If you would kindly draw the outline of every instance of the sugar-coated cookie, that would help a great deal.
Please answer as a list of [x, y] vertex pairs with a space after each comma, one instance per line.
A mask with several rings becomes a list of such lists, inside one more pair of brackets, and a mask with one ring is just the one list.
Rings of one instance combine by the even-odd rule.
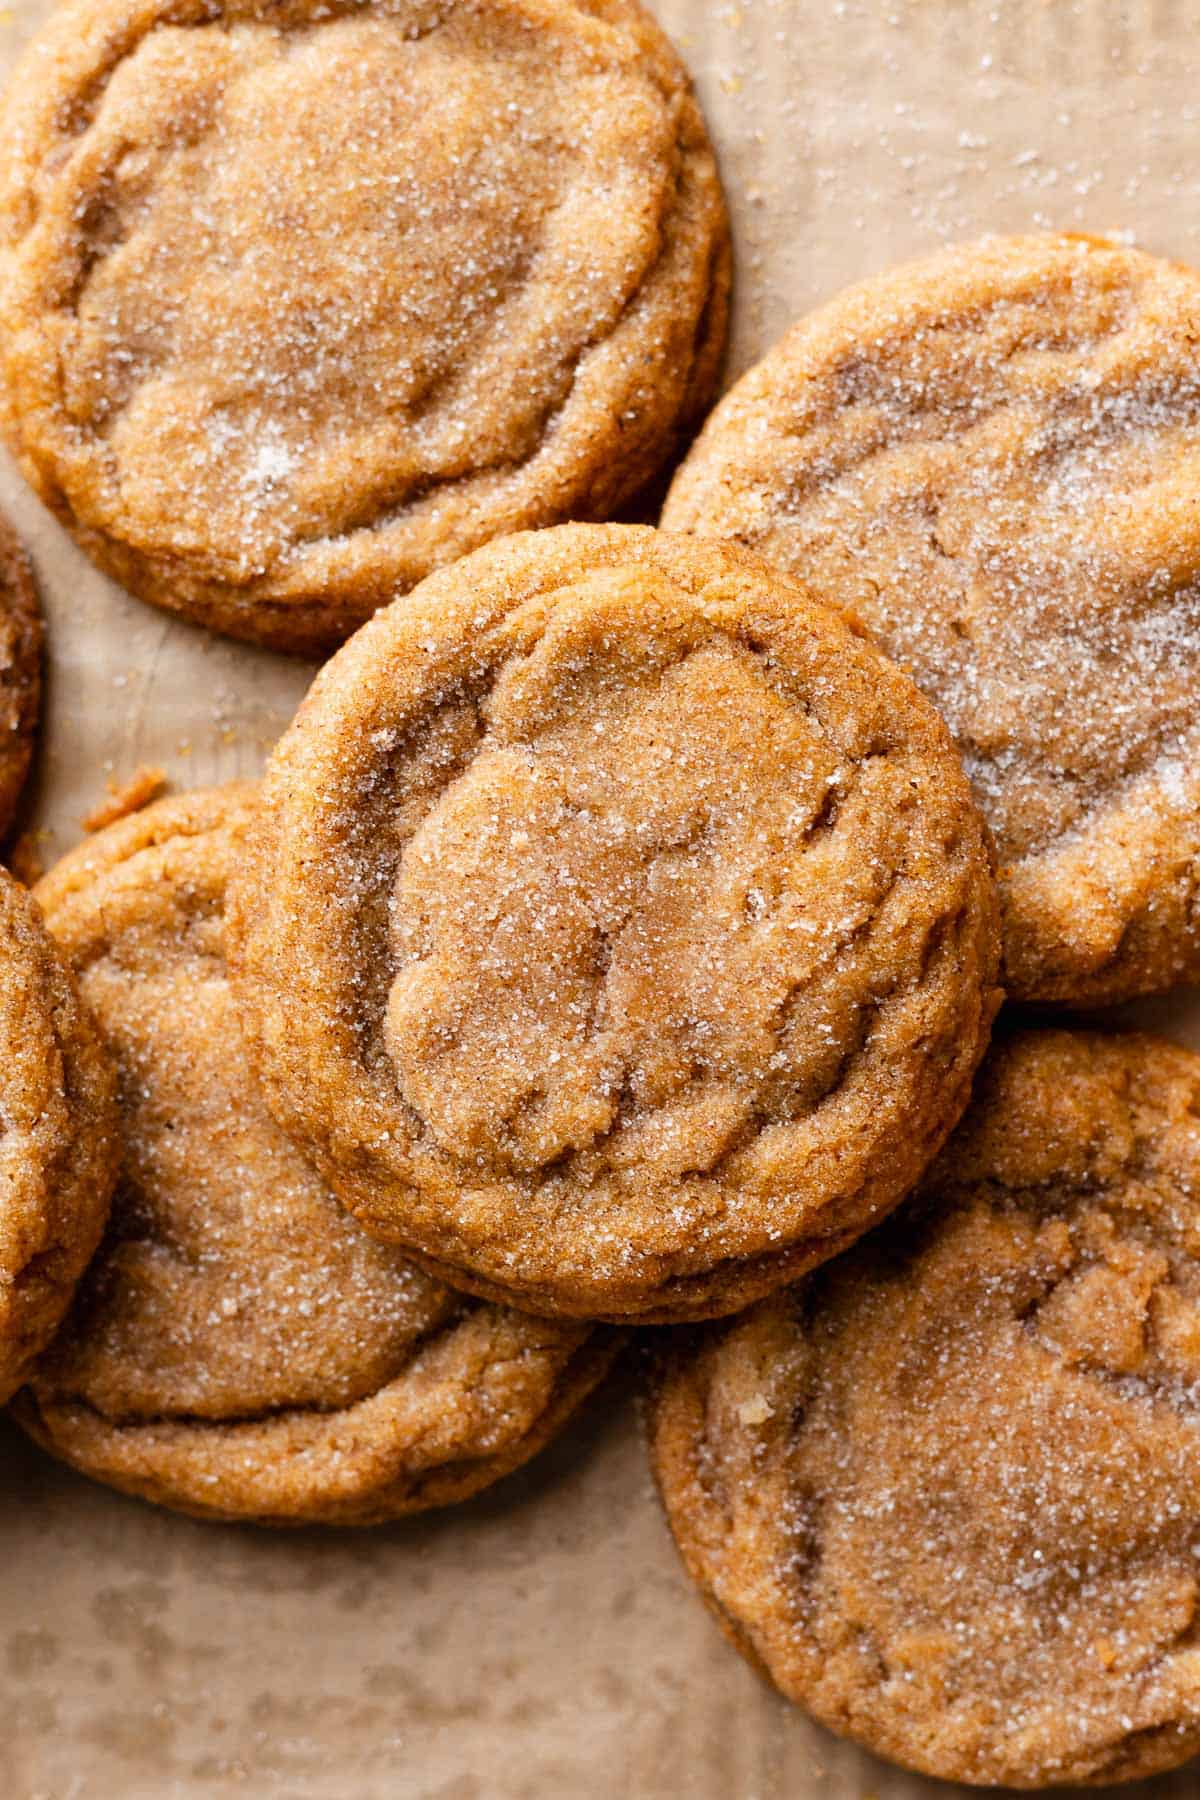
[[693, 1334], [672, 1351], [649, 1413], [652, 1458], [669, 1519], [687, 1565], [734, 1642], [790, 1696], [832, 1729], [899, 1763], [946, 1780], [1020, 1787], [1128, 1781], [1178, 1766], [1200, 1751], [1200, 1056], [1152, 1038], [1045, 1032], [1003, 1041], [986, 1060], [973, 1106], [910, 1204], [838, 1261], [722, 1329]]
[[0, 839], [8, 834], [28, 775], [41, 705], [42, 618], [29, 560], [7, 519], [0, 515]]
[[250, 1039], [272, 1108], [361, 1222], [467, 1288], [545, 1313], [664, 1321], [733, 1311], [842, 1248], [903, 1196], [958, 1119], [996, 1007], [997, 916], [986, 836], [952, 743], [931, 706], [873, 646], [804, 590], [743, 553], [637, 527], [575, 525], [500, 541], [440, 573], [369, 623], [322, 672], [268, 767], [261, 818], [231, 889], [231, 954]]
[[1049, 235], [985, 240], [879, 275], [802, 320], [720, 403], [675, 481], [662, 519], [665, 527], [726, 537], [764, 554], [852, 611], [933, 700], [953, 731], [997, 845], [1004, 924], [1004, 983], [1013, 998], [1097, 1004], [1200, 979], [1200, 365], [1200, 273], [1103, 240]]
[[10, 1397], [53, 1334], [69, 1304], [77, 1282], [100, 1240], [117, 1172], [119, 1150], [115, 1074], [66, 963], [47, 933], [38, 906], [18, 883], [0, 869], [0, 1341], [0, 1403]]
[[22, 1425], [64, 1462], [126, 1491], [194, 1514], [275, 1524], [376, 1522], [467, 1497], [525, 1461], [553, 1436], [612, 1361], [617, 1333], [536, 1319], [463, 1298], [367, 1236], [342, 1209], [267, 1114], [247, 1065], [225, 968], [223, 906], [228, 869], [254, 808], [253, 789], [230, 788], [169, 799], [109, 828], [68, 856], [39, 884], [50, 925], [74, 963], [120, 1073], [125, 1154], [109, 1232], [62, 1331], [15, 1405]]
[[33, 44], [11, 82], [0, 123], [0, 421], [28, 479], [98, 564], [140, 597], [251, 641], [316, 654], [430, 571], [503, 531], [613, 513], [651, 478], [711, 399], [725, 339], [729, 281], [728, 225], [715, 160], [685, 72], [661, 30], [633, 0], [67, 0]]

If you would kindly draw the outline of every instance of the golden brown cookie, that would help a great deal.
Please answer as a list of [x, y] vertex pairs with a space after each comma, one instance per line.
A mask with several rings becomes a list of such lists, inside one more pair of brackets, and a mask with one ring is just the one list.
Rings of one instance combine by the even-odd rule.
[[1003, 1041], [986, 1061], [972, 1108], [911, 1203], [839, 1261], [720, 1331], [694, 1334], [670, 1359], [650, 1410], [651, 1459], [685, 1563], [735, 1643], [785, 1691], [829, 1727], [904, 1765], [947, 1780], [1026, 1787], [1131, 1780], [1179, 1765], [1200, 1750], [1200, 1057], [1154, 1038], [1044, 1032]]
[[68, 0], [37, 39], [11, 84], [0, 130], [0, 369], [4, 430], [29, 480], [98, 564], [141, 597], [248, 640], [306, 653], [326, 649], [423, 575], [504, 531], [614, 512], [653, 476], [711, 399], [725, 337], [729, 281], [728, 226], [715, 162], [686, 74], [665, 37], [633, 0], [102, 0]]
[[798, 324], [718, 407], [671, 489], [663, 525], [731, 538], [764, 554], [853, 611], [937, 704], [956, 738], [998, 847], [1004, 915], [1005, 983], [1014, 998], [1098, 1004], [1200, 978], [1200, 685], [1200, 274], [1097, 239], [1036, 236], [987, 240], [869, 280]]
[[54, 868], [38, 888], [51, 927], [75, 965], [120, 1073], [125, 1158], [108, 1235], [61, 1333], [16, 1404], [17, 1417], [46, 1448], [89, 1475], [139, 1496], [195, 1514], [276, 1524], [376, 1522], [467, 1497], [527, 1460], [551, 1438], [612, 1362], [618, 1334], [532, 1318], [455, 1294], [361, 1231], [272, 1122], [249, 1075], [224, 961], [224, 898], [228, 869], [254, 809], [254, 789], [234, 787], [165, 800], [89, 840]]
[[371, 622], [323, 671], [271, 762], [261, 824], [231, 896], [232, 949], [250, 1038], [273, 1109], [363, 1223], [469, 1289], [548, 1313], [661, 1321], [732, 1311], [843, 1247], [910, 1187], [959, 1115], [994, 1012], [997, 921], [985, 834], [943, 724], [900, 672], [803, 590], [742, 554], [633, 526], [575, 526], [503, 540], [441, 573]]
[[41, 702], [42, 619], [29, 560], [7, 519], [0, 515], [0, 839], [8, 834], [30, 767]]
[[62, 957], [46, 932], [39, 909], [23, 888], [0, 869], [0, 1343], [0, 1403], [8, 1399], [53, 1334], [68, 1307], [77, 1282], [100, 1240], [117, 1171], [119, 1152], [114, 1073]]

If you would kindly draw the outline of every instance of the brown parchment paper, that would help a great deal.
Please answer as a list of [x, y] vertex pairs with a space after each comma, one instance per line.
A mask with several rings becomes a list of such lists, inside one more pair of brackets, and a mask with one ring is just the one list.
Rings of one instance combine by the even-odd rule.
[[[192, 1523], [118, 1497], [57, 1469], [0, 1421], [0, 1796], [5, 1800], [294, 1800], [621, 1800], [932, 1800], [958, 1791], [895, 1772], [811, 1725], [764, 1686], [726, 1645], [683, 1577], [653, 1499], [631, 1398], [637, 1369], [621, 1374], [559, 1445], [492, 1493], [452, 1512], [375, 1533], [277, 1535]], [[799, 311], [888, 262], [982, 230], [1064, 226], [1127, 232], [1150, 249], [1200, 261], [1200, 5], [1172, 0], [655, 0], [694, 72], [722, 158], [738, 237], [738, 287], [732, 374], [752, 361]], [[160, 762], [180, 787], [254, 773], [308, 682], [306, 666], [234, 646], [138, 605], [94, 572], [4, 464], [0, 495], [34, 554], [50, 624], [50, 699], [31, 817], [47, 860], [73, 842], [107, 778]], [[1180, 994], [1135, 1015], [1200, 1048], [1200, 999]], [[0, 7], [0, 72], [46, 13], [44, 0]], [[1200, 1800], [1200, 1767], [1131, 1791], [1143, 1800]]]

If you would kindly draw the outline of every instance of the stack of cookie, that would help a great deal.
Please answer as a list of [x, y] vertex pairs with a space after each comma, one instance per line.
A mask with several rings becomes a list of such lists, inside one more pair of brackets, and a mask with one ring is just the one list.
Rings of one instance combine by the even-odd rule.
[[1179, 1764], [1200, 1748], [1200, 1060], [1144, 1037], [993, 1024], [1001, 1000], [1090, 1007], [1200, 977], [1200, 374], [1200, 277], [1106, 242], [1052, 237], [992, 241], [868, 283], [801, 325], [718, 406], [673, 482], [660, 530], [605, 520], [646, 490], [712, 399], [728, 310], [728, 230], [713, 156], [681, 65], [632, 0], [412, 0], [319, 7], [72, 0], [33, 49], [2, 126], [3, 424], [27, 475], [91, 554], [136, 593], [248, 640], [333, 655], [271, 758], [264, 782], [166, 800], [110, 825], [58, 864], [29, 899], [5, 885], [0, 1017], [11, 1017], [0, 1229], [0, 1398], [48, 1450], [125, 1491], [207, 1517], [364, 1524], [466, 1497], [533, 1455], [601, 1379], [631, 1326], [654, 1331], [651, 1458], [684, 1559], [734, 1641], [816, 1717], [904, 1764], [952, 1779], [1031, 1786], [1118, 1780]]

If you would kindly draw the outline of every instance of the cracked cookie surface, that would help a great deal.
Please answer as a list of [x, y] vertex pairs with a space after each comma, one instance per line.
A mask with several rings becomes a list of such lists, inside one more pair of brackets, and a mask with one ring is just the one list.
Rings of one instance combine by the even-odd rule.
[[902, 1195], [959, 1116], [994, 1013], [998, 929], [985, 835], [954, 750], [933, 710], [869, 644], [794, 584], [737, 553], [636, 527], [571, 526], [499, 542], [437, 576], [368, 625], [321, 674], [271, 762], [260, 823], [231, 890], [231, 951], [250, 1036], [272, 1106], [359, 1219], [467, 1287], [548, 1313], [665, 1319], [729, 1312], [841, 1248]]
[[947, 1780], [1026, 1787], [1130, 1780], [1175, 1767], [1200, 1750], [1200, 1056], [1157, 1039], [1050, 1031], [1000, 1041], [985, 1062], [970, 1111], [912, 1200], [882, 1228], [808, 1281], [670, 1355], [650, 1411], [651, 1455], [668, 1516], [686, 1564], [734, 1642], [788, 1694], [833, 1729], [900, 1763]]
[[107, 829], [63, 860], [38, 887], [51, 927], [75, 964], [119, 1070], [125, 1154], [109, 1232], [62, 1331], [15, 1405], [20, 1422], [52, 1452], [86, 1473], [129, 1492], [196, 1514], [280, 1524], [371, 1523], [464, 1498], [528, 1459], [553, 1436], [612, 1361], [617, 1334], [531, 1318], [458, 1295], [361, 1231], [274, 1125], [248, 1070], [225, 966], [223, 904], [229, 865], [254, 811], [254, 790], [243, 786], [169, 799]]
[[77, 1282], [100, 1240], [116, 1175], [119, 1152], [114, 1074], [94, 1025], [31, 897], [5, 872], [0, 869], [0, 1121], [0, 1403], [8, 1399], [53, 1334], [69, 1304]]
[[0, 265], [3, 269], [5, 430], [28, 478], [98, 564], [143, 598], [249, 640], [312, 653], [331, 647], [398, 591], [502, 531], [612, 513], [650, 479], [711, 398], [725, 337], [729, 279], [728, 227], [715, 162], [686, 74], [662, 32], [633, 0], [396, 0], [396, 4], [265, 0], [70, 0], [35, 42], [10, 86], [0, 132]]
[[1101, 240], [1049, 236], [985, 240], [885, 274], [850, 290], [798, 324], [721, 402], [676, 478], [663, 515], [664, 527], [732, 538], [795, 572], [853, 611], [936, 704], [956, 738], [997, 845], [1004, 924], [1005, 987], [1017, 999], [1101, 1004], [1200, 978], [1200, 740], [1194, 696], [1200, 672], [1200, 370], [1200, 273]]

